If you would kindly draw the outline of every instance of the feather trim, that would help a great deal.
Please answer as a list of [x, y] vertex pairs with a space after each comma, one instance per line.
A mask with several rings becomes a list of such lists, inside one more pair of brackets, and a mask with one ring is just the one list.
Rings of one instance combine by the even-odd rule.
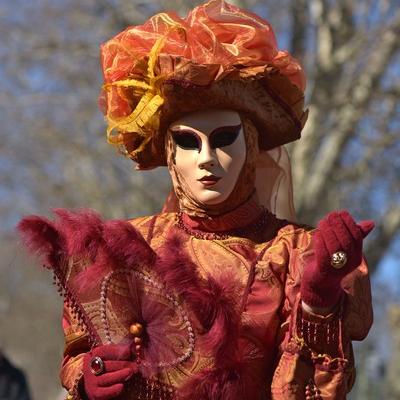
[[150, 267], [154, 262], [155, 258], [155, 253], [144, 239], [142, 235], [137, 231], [131, 223], [119, 220], [113, 220], [105, 223], [103, 234], [103, 238], [115, 268], [128, 268], [138, 264], [143, 264]]
[[155, 270], [164, 281], [168, 290], [173, 291], [181, 296], [200, 322], [206, 334], [204, 338], [204, 350], [209, 352], [219, 359], [226, 359], [226, 352], [234, 347], [238, 336], [239, 317], [237, 301], [240, 297], [241, 285], [231, 274], [225, 273], [218, 277], [208, 277], [202, 281], [197, 271], [197, 267], [188, 257], [183, 248], [183, 238], [176, 234], [168, 238], [165, 244], [158, 252], [159, 256], [154, 266]]
[[65, 239], [52, 222], [45, 218], [37, 216], [27, 216], [21, 220], [17, 226], [17, 230], [21, 237], [24, 244], [30, 252], [37, 255], [47, 268], [59, 263], [61, 259], [65, 257], [64, 251], [65, 247]]
[[97, 254], [99, 246], [103, 245], [103, 222], [99, 214], [89, 209], [81, 209], [74, 211], [63, 209], [54, 209], [53, 211], [57, 218], [55, 223], [58, 231], [66, 238], [66, 252], [69, 257], [80, 258], [87, 258], [92, 262], [93, 262]]

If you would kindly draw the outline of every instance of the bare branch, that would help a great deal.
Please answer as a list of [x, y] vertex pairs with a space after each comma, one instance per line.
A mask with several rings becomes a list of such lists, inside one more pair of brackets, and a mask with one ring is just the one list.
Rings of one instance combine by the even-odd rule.
[[364, 111], [372, 97], [381, 77], [389, 62], [399, 45], [398, 38], [400, 26], [400, 11], [398, 11], [396, 17], [391, 25], [382, 37], [379, 44], [372, 53], [368, 61], [365, 69], [354, 84], [353, 92], [347, 104], [344, 104], [337, 114], [337, 122], [333, 134], [328, 137], [323, 144], [319, 153], [314, 162], [310, 179], [305, 198], [308, 207], [313, 208], [316, 204], [320, 203], [325, 195], [327, 187], [324, 184], [339, 162], [343, 149], [353, 132]]
[[292, 22], [291, 45], [291, 50], [293, 55], [301, 60], [303, 59], [306, 51], [306, 45], [308, 22], [308, 6], [306, 0], [299, 0], [291, 3], [291, 16]]
[[379, 262], [390, 246], [394, 237], [400, 232], [400, 206], [396, 203], [385, 213], [382, 219], [376, 228], [374, 241], [368, 244], [365, 250], [366, 257], [370, 266], [371, 273], [375, 270]]

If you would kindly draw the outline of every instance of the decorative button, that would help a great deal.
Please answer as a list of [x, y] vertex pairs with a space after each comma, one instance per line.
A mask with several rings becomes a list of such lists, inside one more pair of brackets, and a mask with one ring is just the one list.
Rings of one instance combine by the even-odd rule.
[[139, 323], [135, 323], [130, 326], [129, 330], [131, 334], [137, 337], [141, 337], [143, 333], [143, 325]]

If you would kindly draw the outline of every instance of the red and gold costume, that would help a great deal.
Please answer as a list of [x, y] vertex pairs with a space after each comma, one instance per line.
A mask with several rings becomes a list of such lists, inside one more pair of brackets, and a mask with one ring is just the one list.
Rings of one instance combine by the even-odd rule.
[[[180, 237], [182, 246], [181, 252], [195, 264], [197, 272], [202, 280], [213, 276], [217, 280], [226, 273], [238, 285], [233, 308], [238, 314], [238, 339], [222, 335], [221, 341], [232, 339], [234, 343], [225, 343], [225, 354], [210, 354], [207, 344], [207, 332], [190, 309], [187, 312], [193, 327], [196, 342], [192, 356], [182, 363], [161, 372], [157, 377], [157, 381], [150, 380], [141, 382], [131, 389], [132, 395], [127, 394], [122, 398], [137, 399], [137, 389], [145, 399], [146, 391], [155, 393], [154, 399], [163, 398], [155, 387], [161, 386], [180, 388], [192, 380], [205, 369], [216, 367], [220, 363], [235, 374], [232, 380], [241, 379], [243, 398], [256, 399], [306, 399], [306, 390], [311, 386], [318, 389], [322, 399], [343, 399], [352, 386], [355, 376], [351, 340], [361, 340], [367, 335], [372, 319], [371, 304], [367, 266], [363, 264], [347, 278], [344, 284], [346, 295], [338, 309], [331, 316], [321, 317], [303, 313], [299, 307], [299, 290], [303, 267], [302, 256], [309, 246], [312, 230], [276, 218], [267, 212], [266, 218], [257, 204], [251, 200], [229, 214], [219, 218], [193, 221], [189, 216], [167, 213], [130, 221], [155, 251], [164, 247], [170, 237]], [[65, 355], [61, 375], [64, 386], [70, 390], [81, 374], [83, 353], [90, 349], [87, 334], [82, 331], [66, 309], [64, 324], [66, 339]], [[130, 321], [117, 319], [122, 316], [114, 309], [112, 322], [127, 334]], [[93, 315], [89, 316], [94, 324], [101, 326], [100, 317], [92, 303]], [[265, 219], [258, 229], [246, 228], [251, 223]], [[186, 331], [180, 331], [182, 336], [170, 340], [185, 343]], [[177, 324], [175, 319], [167, 323]]]
[[[138, 322], [144, 329], [142, 347], [137, 356], [139, 370], [125, 381], [121, 399], [209, 400], [324, 399], [344, 399], [354, 383], [355, 375], [351, 341], [364, 339], [372, 322], [370, 287], [367, 267], [364, 261], [342, 280], [343, 293], [330, 314], [324, 316], [303, 311], [301, 304], [301, 281], [310, 259], [314, 229], [294, 223], [290, 175], [286, 154], [280, 146], [298, 138], [308, 114], [303, 111], [304, 74], [299, 64], [286, 52], [278, 51], [273, 31], [268, 23], [255, 15], [218, 0], [196, 7], [184, 20], [173, 13], [158, 14], [139, 27], [130, 27], [102, 46], [102, 56], [105, 81], [102, 103], [109, 122], [108, 138], [143, 169], [168, 165], [175, 192], [161, 214], [127, 221], [103, 221], [94, 212], [57, 210], [55, 222], [37, 217], [27, 218], [19, 225], [30, 247], [43, 255], [45, 263], [52, 269], [66, 300], [63, 324], [66, 340], [61, 380], [73, 399], [85, 398], [83, 380], [85, 356], [99, 346], [132, 343], [132, 326]], [[246, 160], [233, 191], [223, 203], [211, 205], [200, 204], [176, 168], [174, 146], [166, 132], [171, 122], [190, 112], [209, 108], [232, 109], [240, 113], [246, 145]], [[260, 181], [260, 170], [266, 175]]]

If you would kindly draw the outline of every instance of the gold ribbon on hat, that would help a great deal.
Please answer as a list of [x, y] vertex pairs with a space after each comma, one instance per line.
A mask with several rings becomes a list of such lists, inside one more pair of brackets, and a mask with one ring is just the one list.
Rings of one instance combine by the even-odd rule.
[[138, 148], [131, 154], [134, 155], [141, 151], [152, 137], [151, 133], [158, 129], [159, 125], [159, 117], [158, 112], [165, 100], [157, 93], [157, 83], [162, 77], [154, 75], [154, 70], [158, 55], [167, 37], [162, 35], [154, 44], [149, 54], [148, 64], [144, 81], [133, 79], [125, 79], [104, 85], [104, 89], [108, 90], [111, 86], [116, 87], [133, 88], [134, 92], [142, 97], [133, 111], [128, 116], [116, 118], [108, 116], [107, 141], [114, 145], [124, 145], [124, 133], [130, 132], [134, 132], [143, 137], [144, 139]]
[[160, 123], [160, 108], [164, 104], [164, 100], [158, 90], [160, 81], [166, 77], [160, 75], [156, 76], [154, 71], [158, 56], [170, 32], [175, 30], [182, 34], [186, 33], [184, 27], [172, 19], [167, 13], [162, 13], [160, 16], [169, 27], [167, 33], [157, 39], [150, 51], [147, 66], [147, 70], [143, 80], [131, 79], [125, 79], [106, 84], [102, 87], [108, 91], [111, 87], [132, 88], [136, 96], [142, 96], [132, 113], [127, 116], [123, 117], [114, 118], [109, 115], [107, 117], [108, 122], [107, 135], [107, 140], [109, 144], [124, 146], [124, 134], [135, 132], [144, 139], [138, 147], [129, 155], [133, 156], [142, 151], [153, 135], [159, 129]]

